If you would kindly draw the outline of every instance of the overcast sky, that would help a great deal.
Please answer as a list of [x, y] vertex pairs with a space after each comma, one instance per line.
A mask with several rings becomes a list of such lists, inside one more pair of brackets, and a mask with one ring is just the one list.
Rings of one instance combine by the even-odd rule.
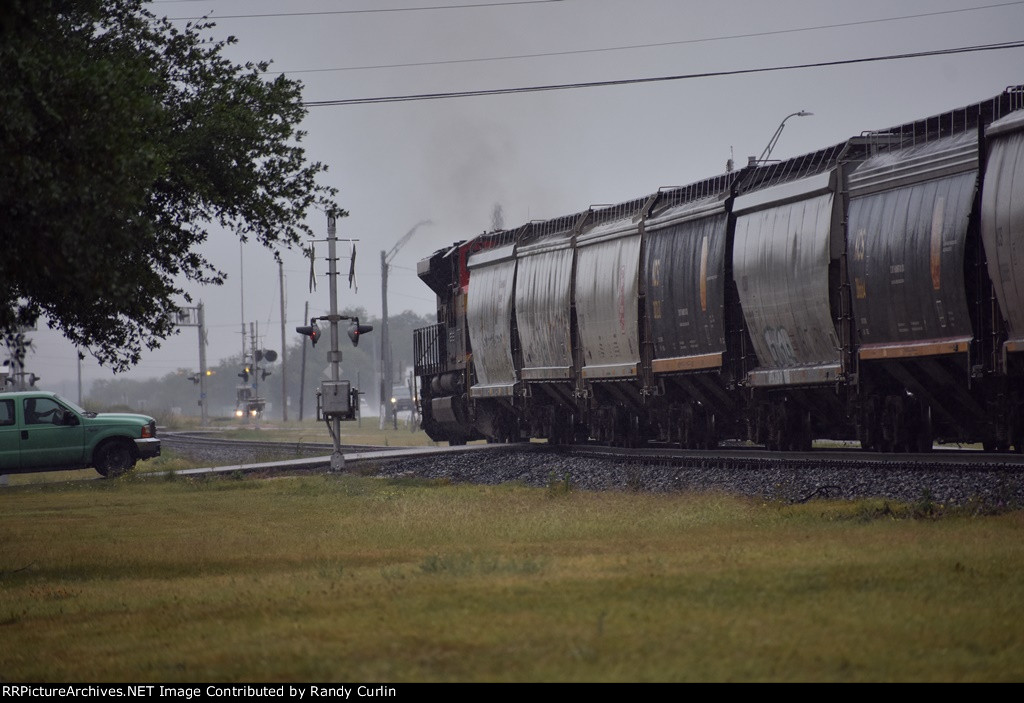
[[[417, 222], [430, 219], [394, 257], [390, 280], [389, 311], [434, 312], [434, 296], [415, 276], [415, 262], [437, 249], [489, 229], [495, 204], [501, 204], [506, 227], [579, 211], [593, 204], [619, 202], [723, 172], [731, 155], [739, 168], [750, 155], [759, 155], [784, 117], [803, 109], [814, 116], [789, 119], [772, 157], [784, 158], [825, 147], [865, 131], [905, 122], [996, 95], [1009, 85], [1024, 83], [1024, 50], [1015, 49], [815, 68], [511, 95], [363, 105], [311, 107], [304, 125], [307, 156], [330, 166], [323, 182], [340, 189], [339, 203], [352, 214], [339, 222], [339, 236], [358, 238], [358, 294], [343, 287], [339, 303], [381, 313], [380, 251], [390, 249]], [[837, 61], [1019, 40], [1024, 36], [1024, 3], [971, 0], [742, 0], [717, 2], [672, 0], [570, 0], [513, 3], [490, 0], [179, 0], [151, 2], [154, 13], [178, 19], [208, 14], [218, 23], [214, 34], [239, 38], [229, 55], [239, 61], [272, 60], [272, 69], [304, 82], [307, 102], [647, 78]], [[212, 231], [203, 253], [229, 276], [224, 287], [188, 289], [205, 307], [209, 332], [208, 363], [239, 354], [243, 279], [245, 322], [257, 322], [269, 348], [281, 348], [278, 270], [271, 253], [255, 244], [242, 248], [232, 234]], [[39, 330], [26, 367], [43, 378], [41, 386], [75, 397], [77, 366], [74, 349], [53, 332]], [[329, 305], [324, 263], [318, 265], [319, 289], [309, 293], [309, 266], [298, 252], [283, 252], [289, 341], [308, 301], [312, 315], [326, 314]], [[179, 368], [198, 369], [196, 330], [187, 328], [126, 375], [131, 378], [161, 376]], [[82, 365], [85, 382], [113, 376], [88, 357]], [[326, 237], [326, 217], [316, 212], [309, 224]]]

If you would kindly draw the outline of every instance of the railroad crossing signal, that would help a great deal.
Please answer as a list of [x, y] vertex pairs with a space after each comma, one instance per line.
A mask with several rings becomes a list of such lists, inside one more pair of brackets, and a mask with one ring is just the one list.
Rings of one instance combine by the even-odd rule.
[[314, 318], [309, 326], [300, 326], [296, 327], [296, 332], [305, 336], [309, 337], [314, 348], [321, 335], [321, 331]]
[[348, 335], [354, 346], [358, 346], [359, 340], [362, 335], [373, 330], [373, 326], [369, 325], [359, 324], [358, 318], [354, 318], [348, 330]]

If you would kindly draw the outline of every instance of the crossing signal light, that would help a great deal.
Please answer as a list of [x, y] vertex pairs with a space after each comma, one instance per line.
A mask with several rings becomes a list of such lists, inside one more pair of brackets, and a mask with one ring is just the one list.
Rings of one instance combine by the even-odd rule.
[[236, 374], [243, 379], [243, 382], [248, 382], [249, 378], [250, 369], [247, 365], [240, 374]]
[[348, 335], [354, 346], [358, 346], [359, 340], [362, 335], [373, 330], [373, 326], [367, 325], [359, 324], [358, 319], [354, 319], [348, 330]]
[[309, 337], [314, 348], [321, 335], [321, 331], [315, 321], [316, 320], [311, 320], [311, 325], [307, 326], [300, 326], [296, 327], [296, 331], [300, 334]]

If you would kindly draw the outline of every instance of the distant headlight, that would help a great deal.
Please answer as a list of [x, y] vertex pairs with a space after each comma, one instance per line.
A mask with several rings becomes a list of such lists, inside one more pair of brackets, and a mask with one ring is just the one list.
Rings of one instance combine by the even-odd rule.
[[390, 402], [393, 404], [395, 404], [397, 403], [397, 399], [394, 397], [392, 397]]
[[235, 413], [236, 417], [242, 417], [244, 414], [242, 410], [240, 409], [236, 409]]

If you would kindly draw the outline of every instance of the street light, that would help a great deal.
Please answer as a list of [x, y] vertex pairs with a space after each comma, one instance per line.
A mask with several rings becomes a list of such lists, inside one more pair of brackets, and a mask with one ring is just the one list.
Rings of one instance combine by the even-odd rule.
[[802, 110], [801, 111], [793, 113], [784, 118], [778, 127], [773, 136], [757, 161], [757, 163], [761, 163], [767, 161], [777, 142], [784, 128], [786, 121], [792, 117], [797, 116], [801, 117], [814, 115], [813, 113]]
[[388, 275], [390, 263], [401, 247], [409, 241], [419, 227], [434, 224], [429, 220], [424, 220], [415, 224], [394, 246], [389, 252], [381, 251], [382, 308], [381, 333], [381, 356], [380, 403], [381, 408], [380, 419], [380, 429], [384, 429], [386, 423], [390, 422], [397, 430], [397, 418], [390, 404], [386, 402], [392, 393], [391, 368], [392, 361], [388, 325], [388, 312], [387, 297]]

